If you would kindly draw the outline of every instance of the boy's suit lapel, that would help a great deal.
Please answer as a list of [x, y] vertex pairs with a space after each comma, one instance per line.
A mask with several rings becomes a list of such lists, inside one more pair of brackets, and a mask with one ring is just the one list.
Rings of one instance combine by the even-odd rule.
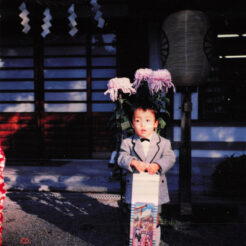
[[161, 140], [158, 134], [154, 133], [153, 134], [150, 140], [150, 145], [148, 153], [146, 159], [146, 163], [152, 163], [160, 149], [159, 144], [161, 141]]
[[137, 135], [134, 135], [132, 139], [133, 149], [137, 157], [142, 161], [146, 160], [145, 159], [145, 154], [144, 154], [142, 145], [140, 139]]
[[136, 135], [134, 135], [132, 139], [133, 149], [136, 155], [140, 160], [145, 162], [148, 163], [152, 163], [155, 158], [155, 157], [159, 151], [160, 147], [159, 148], [159, 143], [161, 142], [160, 138], [157, 133], [153, 133], [152, 138], [151, 136], [149, 150], [146, 158], [144, 154], [142, 144], [139, 137]]

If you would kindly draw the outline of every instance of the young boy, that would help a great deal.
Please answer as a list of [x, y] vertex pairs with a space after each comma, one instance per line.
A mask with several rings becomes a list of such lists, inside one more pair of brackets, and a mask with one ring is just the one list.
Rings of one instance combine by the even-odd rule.
[[[169, 197], [165, 173], [175, 164], [175, 155], [171, 147], [170, 141], [158, 135], [155, 131], [158, 125], [157, 115], [158, 113], [154, 106], [146, 104], [144, 105], [136, 105], [133, 109], [131, 123], [135, 131], [135, 135], [127, 138], [122, 141], [118, 161], [118, 165], [127, 171], [126, 180], [125, 202], [129, 204], [131, 203], [132, 187], [131, 177], [134, 172], [147, 172], [151, 175], [158, 173], [160, 174], [159, 193], [159, 205], [166, 203], [169, 202]], [[156, 245], [159, 245], [160, 237], [160, 228], [158, 225], [157, 234]], [[159, 206], [159, 213], [161, 212], [160, 209], [161, 206]]]

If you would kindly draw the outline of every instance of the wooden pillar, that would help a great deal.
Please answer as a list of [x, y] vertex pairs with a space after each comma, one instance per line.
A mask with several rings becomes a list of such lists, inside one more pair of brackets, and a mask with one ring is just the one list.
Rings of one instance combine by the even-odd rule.
[[92, 58], [91, 43], [92, 38], [91, 29], [87, 35], [86, 49], [87, 51], [87, 80], [86, 78], [87, 84], [87, 116], [88, 122], [87, 126], [88, 132], [88, 150], [89, 148], [88, 158], [92, 158], [93, 146], [93, 124], [92, 105], [92, 80]]
[[35, 114], [37, 125], [38, 131], [39, 153], [39, 159], [43, 159], [45, 154], [44, 139], [44, 41], [41, 35], [42, 29], [41, 30], [42, 21], [42, 17], [43, 9], [37, 5], [32, 5], [32, 9], [31, 9], [34, 14], [35, 18], [32, 25], [33, 39], [33, 48], [34, 70], [34, 80], [35, 102]]
[[185, 86], [182, 90], [182, 102], [181, 125], [181, 143], [179, 153], [179, 188], [180, 210], [180, 216], [187, 215], [192, 215], [191, 198], [191, 113], [192, 109], [191, 96], [191, 88]]

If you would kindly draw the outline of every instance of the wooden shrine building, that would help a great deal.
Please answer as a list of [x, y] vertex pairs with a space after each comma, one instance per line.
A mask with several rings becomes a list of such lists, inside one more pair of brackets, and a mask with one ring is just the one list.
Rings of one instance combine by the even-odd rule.
[[[103, 0], [94, 1], [84, 0], [1, 0], [0, 7], [0, 138], [8, 159], [45, 159], [49, 158], [72, 159], [107, 158], [114, 148], [113, 132], [106, 126], [114, 105], [104, 93], [109, 79], [115, 77], [128, 77], [133, 80], [134, 72], [139, 68], [148, 68], [157, 69], [165, 67], [164, 55], [168, 58], [168, 48], [170, 44], [165, 40], [161, 27], [166, 17], [175, 12], [188, 8], [202, 11], [208, 16], [210, 27], [204, 38], [203, 48], [210, 65], [209, 75], [202, 84], [193, 88], [192, 97], [193, 109], [191, 117], [191, 144], [193, 158], [216, 158], [235, 153], [245, 153], [246, 145], [246, 11], [232, 3], [222, 6], [214, 1], [185, 1], [155, 0], [151, 1]], [[180, 142], [180, 93], [178, 88], [177, 93], [170, 95], [171, 99], [169, 110], [171, 114], [164, 135], [170, 139], [177, 154]]]

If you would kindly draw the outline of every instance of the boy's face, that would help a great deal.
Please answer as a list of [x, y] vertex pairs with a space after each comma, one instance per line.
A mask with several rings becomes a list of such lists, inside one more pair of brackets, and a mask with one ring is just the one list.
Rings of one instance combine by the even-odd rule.
[[155, 127], [156, 129], [158, 125], [158, 120], [155, 119], [155, 115], [153, 111], [148, 109], [146, 110], [141, 109], [143, 108], [137, 108], [134, 112], [132, 123], [132, 127], [134, 128], [135, 132], [139, 137], [146, 138], [150, 137], [154, 131]]

